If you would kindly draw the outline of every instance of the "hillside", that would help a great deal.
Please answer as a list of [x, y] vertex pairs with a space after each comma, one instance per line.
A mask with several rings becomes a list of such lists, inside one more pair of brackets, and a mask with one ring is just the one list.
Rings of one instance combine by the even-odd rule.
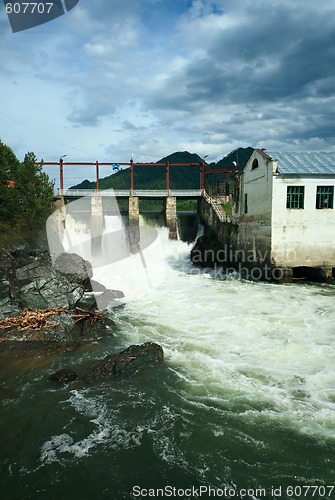
[[[134, 189], [145, 189], [149, 187], [152, 189], [166, 189], [166, 167], [153, 163], [146, 166], [134, 166]], [[170, 188], [174, 189], [199, 188], [199, 167], [184, 167], [170, 166]], [[99, 189], [130, 189], [130, 168], [126, 168], [106, 177], [99, 179]], [[201, 162], [201, 158], [198, 155], [190, 153], [186, 152], [177, 152], [163, 158], [156, 163], [192, 163]], [[77, 189], [92, 189], [96, 187], [96, 182], [92, 182], [85, 180], [81, 183], [71, 188]]]
[[[153, 163], [146, 166], [134, 166], [134, 189], [166, 189], [166, 167]], [[170, 166], [170, 189], [198, 189], [200, 180], [199, 166]], [[99, 189], [130, 189], [130, 168], [126, 168], [106, 177], [99, 179]], [[249, 147], [247, 148], [239, 148], [233, 151], [216, 163], [212, 163], [208, 168], [231, 166], [233, 161], [237, 161], [242, 171], [254, 148]], [[198, 163], [202, 161], [199, 155], [185, 152], [176, 152], [161, 159], [155, 163]], [[97, 183], [85, 180], [83, 182], [70, 189], [94, 189]]]
[[215, 168], [220, 168], [229, 166], [233, 164], [233, 161], [235, 161], [239, 167], [240, 172], [242, 172], [254, 149], [253, 147], [241, 148], [241, 147], [234, 150], [224, 157], [219, 161], [215, 164]]

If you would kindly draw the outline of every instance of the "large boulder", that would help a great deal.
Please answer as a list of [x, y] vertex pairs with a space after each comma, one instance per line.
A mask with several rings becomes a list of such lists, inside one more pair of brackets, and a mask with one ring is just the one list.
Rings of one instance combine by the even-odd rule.
[[81, 273], [77, 275], [73, 273], [61, 272], [54, 268], [48, 256], [44, 256], [45, 258], [39, 259], [20, 268], [15, 271], [15, 278], [13, 285], [16, 286], [16, 292], [23, 308], [29, 307], [38, 309], [49, 308], [69, 308], [75, 305], [85, 292], [87, 284], [88, 274]]
[[[157, 362], [163, 361], [164, 357], [163, 348], [157, 343], [147, 342], [141, 345], [132, 345], [120, 353], [109, 355], [93, 364], [84, 374], [79, 377], [81, 381], [90, 382], [97, 381], [106, 377], [117, 377], [128, 374], [133, 374], [144, 365]], [[51, 380], [62, 382], [70, 381], [67, 377], [68, 373], [73, 381], [75, 378], [73, 370], [62, 369], [50, 376]]]
[[74, 254], [61, 254], [53, 265], [48, 250], [33, 249], [27, 242], [19, 242], [8, 248], [1, 248], [0, 267], [0, 319], [18, 314], [19, 311], [28, 308], [38, 309], [55, 308], [71, 308], [78, 302], [90, 285], [89, 279], [92, 275], [91, 264]]
[[84, 374], [80, 378], [85, 381], [91, 382], [107, 376], [117, 377], [124, 374], [136, 372], [142, 365], [159, 361], [163, 361], [164, 355], [162, 347], [155, 343], [147, 342], [141, 345], [132, 345], [125, 350], [117, 354], [112, 354], [97, 362]]
[[[93, 276], [93, 272], [91, 263], [83, 259], [83, 258], [76, 254], [65, 252], [59, 255], [58, 255], [54, 262], [54, 266], [55, 270], [59, 272], [68, 276], [75, 276], [87, 281], [87, 278], [91, 278]], [[89, 283], [86, 284], [89, 285]]]

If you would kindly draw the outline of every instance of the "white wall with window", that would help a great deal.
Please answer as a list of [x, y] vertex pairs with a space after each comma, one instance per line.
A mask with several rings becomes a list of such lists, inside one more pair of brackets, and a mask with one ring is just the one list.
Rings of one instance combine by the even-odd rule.
[[273, 179], [272, 221], [271, 242], [271, 254], [277, 265], [285, 265], [294, 267], [301, 266], [315, 267], [327, 265], [335, 266], [335, 214], [333, 202], [333, 195], [335, 183], [335, 177], [322, 177], [318, 175], [312, 175], [308, 177], [293, 177], [277, 175]]
[[241, 177], [238, 211], [233, 214], [233, 221], [238, 224], [239, 246], [243, 248], [253, 246], [256, 251], [261, 250], [264, 254], [268, 248], [273, 266], [296, 267], [321, 267], [326, 266], [335, 267], [335, 211], [334, 202], [335, 180], [335, 153], [320, 152], [286, 153], [274, 153], [256, 149], [248, 161]]

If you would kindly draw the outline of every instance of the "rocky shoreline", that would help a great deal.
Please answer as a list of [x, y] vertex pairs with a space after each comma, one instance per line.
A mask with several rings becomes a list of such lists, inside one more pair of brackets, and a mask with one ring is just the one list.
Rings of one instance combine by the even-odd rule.
[[[122, 291], [106, 289], [103, 285], [93, 282], [95, 292], [99, 292], [99, 304], [103, 303], [107, 311], [96, 313], [97, 308], [92, 290], [92, 265], [75, 254], [61, 254], [53, 264], [44, 234], [29, 240], [13, 240], [0, 244], [0, 354], [3, 362], [8, 363], [14, 358], [28, 352], [32, 360], [35, 352], [37, 357], [46, 356], [53, 352], [59, 358], [85, 344], [93, 344], [104, 337], [115, 335], [116, 326], [107, 310], [109, 304], [117, 302], [124, 296]], [[114, 376], [116, 372], [131, 372], [148, 362], [164, 359], [161, 347], [151, 343], [141, 346], [129, 346], [129, 353], [112, 354], [105, 359], [97, 361], [90, 372], [83, 377], [86, 381], [91, 381], [107, 374]], [[91, 303], [88, 310], [78, 307], [88, 294]], [[74, 376], [73, 372], [68, 381]]]
[[[83, 260], [79, 255], [62, 253], [53, 264], [50, 256], [45, 235], [43, 234], [29, 240], [15, 240], [4, 243], [0, 246], [0, 321], [6, 318], [18, 316], [22, 311], [33, 309], [33, 310], [74, 309], [86, 295], [91, 293], [92, 297], [90, 310], [94, 311], [96, 307], [91, 285], [92, 269], [90, 262]], [[62, 311], [49, 319], [52, 322], [60, 324], [56, 327], [45, 329], [45, 334], [40, 340], [66, 341], [71, 334], [72, 330], [77, 330], [72, 334], [76, 337], [79, 331], [81, 335], [88, 333], [81, 323], [79, 330], [70, 315]], [[105, 298], [106, 310], [108, 306], [108, 300], [113, 301], [123, 297], [123, 292], [116, 290], [109, 290], [95, 282], [95, 290], [99, 291]], [[104, 324], [99, 324], [100, 328], [92, 328], [102, 330], [101, 326], [105, 326], [109, 323], [106, 316]], [[12, 338], [16, 334], [22, 341], [22, 336], [17, 332], [11, 332]]]

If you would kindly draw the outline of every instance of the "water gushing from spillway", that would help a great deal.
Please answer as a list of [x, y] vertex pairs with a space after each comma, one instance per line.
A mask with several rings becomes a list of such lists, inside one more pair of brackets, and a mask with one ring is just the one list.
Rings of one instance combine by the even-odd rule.
[[[145, 265], [138, 254], [96, 269], [93, 278], [110, 288], [120, 288], [125, 294], [127, 309], [115, 313], [121, 323], [129, 314], [134, 324], [127, 335], [129, 343], [138, 343], [150, 340], [163, 344], [169, 364], [185, 381], [185, 389], [201, 403], [207, 404], [211, 401], [229, 409], [243, 408], [243, 416], [284, 422], [303, 432], [335, 437], [335, 331], [334, 286], [292, 284], [283, 286], [245, 281], [229, 275], [222, 279], [215, 279], [214, 274], [193, 267], [189, 257], [192, 243], [169, 240], [168, 229], [155, 224], [158, 235], [153, 244], [143, 250]], [[68, 226], [71, 241], [79, 239], [82, 229], [73, 220]], [[105, 220], [105, 232], [110, 233], [116, 229], [115, 220], [107, 216]], [[140, 225], [146, 227], [143, 217]]]
[[[191, 242], [169, 240], [167, 230], [146, 214], [140, 225], [154, 227], [158, 237], [142, 252], [147, 268], [140, 259], [126, 258], [94, 269], [94, 278], [111, 288], [119, 288], [125, 292], [125, 305], [110, 310], [117, 327], [114, 338], [106, 339], [91, 350], [76, 351], [66, 363], [78, 367], [134, 344], [150, 341], [162, 344], [165, 354], [165, 362], [124, 380], [109, 381], [85, 387], [49, 388], [44, 373], [25, 383], [23, 397], [12, 408], [7, 404], [3, 408], [9, 418], [15, 418], [14, 446], [3, 444], [11, 449], [11, 459], [3, 458], [18, 493], [23, 489], [33, 497], [35, 484], [44, 492], [52, 485], [54, 496], [75, 498], [134, 498], [131, 494], [132, 486], [153, 487], [202, 485], [241, 487], [279, 487], [332, 484], [334, 475], [335, 437], [335, 285], [291, 284], [281, 285], [246, 281], [230, 275], [224, 277], [193, 267], [189, 257]], [[79, 243], [87, 237], [87, 227], [74, 217], [67, 222], [69, 241]], [[110, 233], [116, 229], [113, 220], [105, 220], [105, 232]], [[269, 493], [266, 497], [255, 494], [247, 498], [274, 498]]]

